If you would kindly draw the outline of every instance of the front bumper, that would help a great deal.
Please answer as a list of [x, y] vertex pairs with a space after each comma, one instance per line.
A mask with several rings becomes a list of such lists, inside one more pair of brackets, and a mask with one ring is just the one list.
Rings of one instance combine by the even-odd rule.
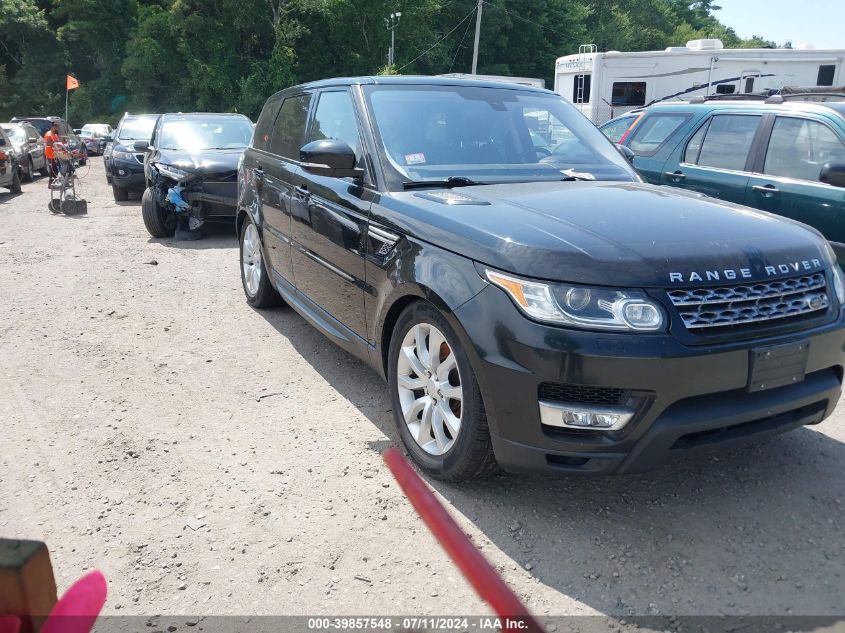
[[109, 162], [108, 174], [112, 185], [120, 189], [132, 192], [142, 192], [145, 188], [145, 181], [143, 165], [134, 160], [130, 161], [115, 159], [112, 157]]
[[[782, 336], [696, 346], [685, 345], [670, 334], [600, 333], [542, 325], [524, 317], [501, 289], [488, 287], [454, 312], [475, 368], [485, 404], [494, 452], [501, 467], [512, 472], [609, 474], [645, 471], [668, 459], [698, 448], [728, 445], [746, 439], [761, 439], [799, 426], [818, 423], [832, 412], [840, 396], [845, 352], [845, 317], [841, 311], [827, 324]], [[542, 424], [539, 405], [541, 384], [624, 390], [636, 404], [636, 414], [622, 429], [611, 431], [569, 429]], [[748, 388], [752, 348], [809, 341], [805, 379], [789, 386], [752, 392]]]

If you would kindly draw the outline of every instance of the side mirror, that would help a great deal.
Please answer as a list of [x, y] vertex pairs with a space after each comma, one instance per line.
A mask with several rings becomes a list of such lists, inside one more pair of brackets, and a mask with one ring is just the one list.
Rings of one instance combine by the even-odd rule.
[[135, 151], [139, 151], [146, 152], [150, 151], [149, 142], [147, 141], [135, 141], [134, 146]]
[[820, 182], [828, 184], [837, 187], [845, 187], [845, 163], [832, 163], [828, 162], [822, 168], [819, 177]]
[[77, 134], [81, 134], [81, 129], [74, 129], [74, 133]]
[[616, 147], [629, 163], [633, 164], [636, 155], [629, 147], [617, 143]]
[[311, 142], [302, 147], [300, 151], [300, 158], [303, 170], [310, 174], [340, 178], [349, 177], [361, 178], [365, 170], [356, 167], [356, 157], [352, 148], [345, 142], [338, 140], [327, 139]]
[[113, 142], [113, 139], [112, 135], [106, 135], [102, 138], [107, 142]]

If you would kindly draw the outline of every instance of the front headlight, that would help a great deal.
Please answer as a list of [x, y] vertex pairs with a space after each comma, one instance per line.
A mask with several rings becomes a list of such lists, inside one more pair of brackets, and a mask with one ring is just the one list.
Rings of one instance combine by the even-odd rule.
[[183, 170], [177, 168], [171, 165], [169, 165], [158, 163], [156, 167], [161, 174], [168, 177], [178, 181], [184, 179], [190, 175], [189, 173]]
[[832, 270], [834, 282], [834, 288], [837, 299], [840, 305], [841, 306], [845, 305], [845, 275], [835, 259], [832, 265]]
[[123, 151], [113, 151], [111, 155], [113, 159], [124, 160], [134, 160], [134, 156], [131, 152]]
[[485, 273], [490, 282], [505, 290], [516, 304], [527, 316], [541, 321], [588, 329], [655, 331], [662, 329], [665, 322], [664, 313], [659, 304], [649, 298], [642, 291], [578, 286], [560, 283], [545, 283], [523, 279], [486, 269]]

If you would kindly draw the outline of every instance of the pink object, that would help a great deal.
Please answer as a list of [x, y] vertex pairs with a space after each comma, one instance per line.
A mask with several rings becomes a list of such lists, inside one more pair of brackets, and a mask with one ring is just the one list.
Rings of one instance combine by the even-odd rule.
[[6, 616], [0, 616], [0, 633], [19, 633], [21, 626], [21, 621], [18, 616], [8, 615]]
[[41, 629], [41, 633], [90, 633], [101, 610], [105, 603], [107, 594], [107, 583], [102, 573], [98, 571], [93, 571], [84, 576], [73, 584], [57, 602]]

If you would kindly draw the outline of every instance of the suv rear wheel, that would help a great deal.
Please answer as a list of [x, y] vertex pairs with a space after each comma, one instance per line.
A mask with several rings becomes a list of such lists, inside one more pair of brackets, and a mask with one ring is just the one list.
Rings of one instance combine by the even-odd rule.
[[11, 193], [18, 194], [22, 192], [21, 186], [21, 182], [19, 173], [19, 169], [13, 169], [12, 180], [11, 184], [9, 185], [9, 189]]
[[150, 188], [147, 188], [144, 192], [142, 198], [142, 216], [145, 226], [152, 237], [159, 238], [170, 237], [174, 235], [176, 227], [176, 218], [174, 214], [168, 212], [159, 204]]
[[388, 360], [389, 383], [392, 396], [395, 422], [402, 441], [417, 465], [430, 476], [447, 481], [464, 481], [496, 472], [497, 466], [493, 454], [484, 406], [473, 368], [454, 330], [442, 314], [430, 304], [416, 301], [405, 309], [398, 319], [391, 338]]
[[258, 308], [272, 307], [281, 303], [281, 297], [272, 285], [262, 255], [260, 238], [257, 229], [252, 221], [247, 217], [242, 226], [240, 236], [240, 256], [242, 285], [249, 305]]

